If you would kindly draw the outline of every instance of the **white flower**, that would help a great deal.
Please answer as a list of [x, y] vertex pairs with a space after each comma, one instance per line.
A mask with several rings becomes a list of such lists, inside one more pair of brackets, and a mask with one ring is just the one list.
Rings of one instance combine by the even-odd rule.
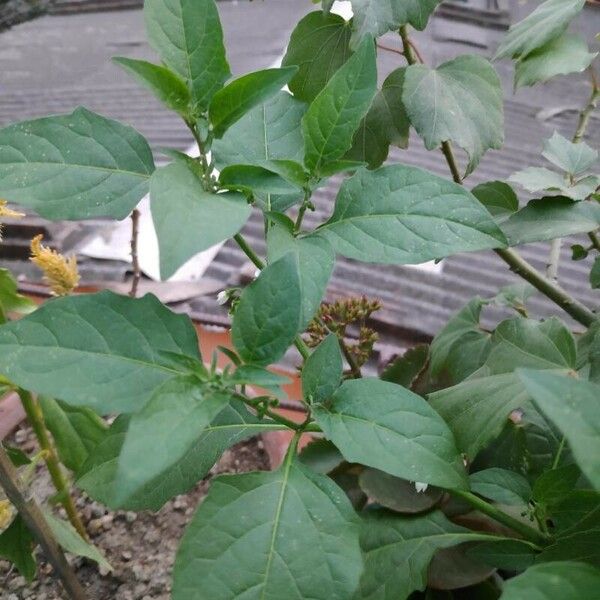
[[416, 482], [414, 483], [417, 493], [422, 493], [426, 492], [428, 488], [428, 483]]
[[261, 270], [260, 269], [256, 269], [254, 272], [254, 279], [257, 279], [259, 276], [261, 272]]
[[225, 305], [229, 299], [229, 295], [227, 290], [222, 290], [224, 291], [219, 292], [217, 296], [217, 301], [218, 305]]

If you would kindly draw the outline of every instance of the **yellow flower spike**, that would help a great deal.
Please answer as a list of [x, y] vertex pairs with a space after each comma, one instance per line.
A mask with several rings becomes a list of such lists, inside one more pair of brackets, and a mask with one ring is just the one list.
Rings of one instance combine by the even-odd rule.
[[77, 286], [80, 278], [77, 267], [76, 256], [65, 257], [59, 253], [41, 244], [43, 237], [41, 234], [32, 239], [31, 244], [31, 256], [30, 260], [44, 272], [44, 280], [50, 287], [54, 295], [59, 296], [65, 296], [70, 295]]
[[12, 519], [13, 515], [13, 511], [12, 504], [7, 500], [0, 500], [0, 531], [4, 530], [10, 523]]
[[[0, 218], [4, 217], [13, 218], [21, 218], [25, 216], [25, 214], [14, 210], [8, 207], [8, 203], [6, 200], [0, 199]], [[0, 242], [2, 239], [2, 225], [0, 222]]]

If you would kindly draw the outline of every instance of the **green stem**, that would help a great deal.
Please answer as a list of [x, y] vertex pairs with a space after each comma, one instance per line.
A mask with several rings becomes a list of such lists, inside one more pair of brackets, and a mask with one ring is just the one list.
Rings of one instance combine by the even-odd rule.
[[[249, 245], [245, 239], [241, 234], [235, 234], [234, 239], [241, 249], [257, 268], [262, 270], [265, 266], [264, 262], [254, 251]], [[300, 336], [296, 336], [294, 343], [297, 349], [302, 356], [303, 360], [307, 360], [310, 355], [310, 349]]]
[[[265, 416], [267, 416], [276, 422], [292, 430], [297, 431], [303, 429], [304, 425], [295, 422], [269, 409], [264, 411]], [[252, 408], [256, 409], [256, 402], [251, 398], [249, 398], [241, 394], [232, 394], [235, 398], [243, 402]]]
[[356, 380], [362, 378], [362, 373], [360, 368], [356, 362], [344, 340], [340, 338], [340, 346], [353, 375]]
[[557, 469], [560, 461], [561, 456], [565, 446], [566, 440], [564, 436], [563, 436], [560, 443], [555, 456], [554, 459], [551, 470], [553, 470]]
[[60, 579], [67, 594], [73, 600], [86, 600], [86, 594], [55, 538], [39, 506], [33, 498], [27, 498], [26, 493], [21, 489], [18, 474], [0, 443], [0, 485], [4, 490], [7, 497], [17, 511], [36, 540], [40, 545], [44, 553]]
[[587, 105], [581, 112], [576, 132], [573, 138], [573, 143], [580, 143], [583, 139], [592, 114], [597, 107], [600, 99], [600, 89], [593, 81], [591, 95]]
[[508, 527], [518, 533], [524, 538], [536, 544], [544, 546], [548, 544], [549, 540], [541, 532], [506, 513], [470, 492], [455, 490], [449, 490], [450, 493], [464, 500], [474, 508], [498, 522]]
[[589, 231], [588, 236], [592, 244], [593, 248], [600, 252], [600, 239], [597, 234], [596, 232], [590, 232]]
[[399, 32], [403, 45], [403, 53], [405, 58], [409, 65], [414, 65], [417, 61], [413, 51], [413, 48], [409, 38], [407, 25], [401, 25]]
[[69, 484], [64, 474], [53, 443], [50, 438], [39, 403], [27, 390], [19, 389], [18, 393], [29, 422], [36, 436], [41, 449], [44, 453], [45, 461], [60, 502], [65, 510], [72, 525], [84, 540], [88, 539], [87, 532], [77, 512], [70, 490]]

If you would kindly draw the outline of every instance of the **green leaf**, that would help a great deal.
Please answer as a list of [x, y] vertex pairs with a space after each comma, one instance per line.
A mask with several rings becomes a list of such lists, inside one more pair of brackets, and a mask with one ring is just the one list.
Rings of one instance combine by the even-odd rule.
[[181, 265], [194, 255], [235, 235], [244, 225], [251, 213], [251, 207], [241, 193], [229, 192], [216, 194], [205, 190], [201, 181], [192, 170], [180, 162], [175, 162], [157, 170], [152, 177], [150, 189], [152, 215], [159, 243], [161, 278], [166, 279], [174, 274]]
[[156, 65], [146, 61], [114, 56], [112, 60], [131, 74], [151, 91], [166, 106], [186, 118], [190, 118], [191, 104], [191, 95], [185, 81], [178, 75], [164, 66]]
[[[177, 464], [195, 444], [200, 434], [226, 406], [231, 398], [228, 394], [213, 390], [201, 384], [194, 376], [182, 376], [169, 380], [159, 387], [141, 411], [132, 416], [119, 459], [115, 485], [115, 502], [119, 505], [126, 505], [131, 498], [136, 496], [147, 483], [155, 480]], [[156, 447], [160, 448], [160, 452], [156, 452]]]
[[98, 549], [93, 545], [84, 540], [77, 532], [70, 523], [54, 517], [51, 513], [46, 511], [44, 516], [58, 544], [65, 550], [77, 556], [85, 557], [95, 562], [100, 566], [109, 571], [113, 570], [112, 566], [108, 563], [106, 559]]
[[527, 300], [535, 294], [537, 290], [532, 285], [527, 282], [522, 282], [508, 285], [502, 288], [493, 299], [494, 304], [501, 306], [505, 306], [513, 308], [522, 313], [526, 310], [526, 306]]
[[248, 190], [255, 194], [296, 195], [302, 192], [301, 188], [280, 175], [278, 173], [260, 166], [250, 165], [230, 165], [222, 170], [219, 175], [219, 182], [222, 187], [234, 190]]
[[32, 461], [30, 459], [23, 451], [18, 448], [6, 445], [5, 443], [0, 443], [0, 445], [7, 455], [15, 467], [19, 467], [31, 464]]
[[512, 410], [523, 409], [536, 413], [528, 394], [518, 376], [513, 372], [515, 368], [526, 365], [540, 369], [564, 370], [573, 368], [576, 358], [573, 338], [565, 326], [555, 318], [543, 323], [518, 318], [505, 321], [497, 329], [492, 339], [493, 345], [482, 369], [460, 384], [430, 394], [429, 400], [434, 409], [438, 411], [454, 433], [459, 449], [472, 459], [503, 431]]
[[344, 458], [334, 444], [323, 438], [316, 438], [308, 443], [299, 453], [299, 460], [312, 470], [323, 475], [328, 474], [335, 470], [344, 462]]
[[408, 350], [402, 355], [398, 357], [386, 366], [380, 377], [382, 380], [394, 383], [410, 389], [415, 381], [427, 366], [429, 354], [429, 346], [422, 344]]
[[299, 279], [302, 304], [302, 312], [299, 324], [299, 330], [303, 330], [313, 318], [320, 305], [324, 295], [335, 264], [335, 255], [329, 242], [321, 236], [316, 234], [311, 234], [305, 237], [295, 237], [282, 225], [275, 223], [269, 229], [267, 238], [269, 262], [274, 262], [287, 255], [291, 255], [295, 262], [295, 266]]
[[427, 570], [434, 555], [439, 549], [447, 548], [469, 541], [493, 540], [492, 536], [472, 532], [449, 521], [441, 511], [434, 511], [424, 515], [412, 516], [394, 515], [385, 511], [373, 511], [365, 517], [361, 533], [361, 545], [365, 558], [365, 569], [362, 576], [356, 600], [406, 600], [413, 591], [424, 590], [427, 584]]
[[600, 406], [598, 402], [600, 387], [592, 383], [567, 377], [562, 377], [547, 373], [531, 371], [520, 371], [519, 376], [538, 407], [556, 426], [564, 435], [579, 466], [596, 489], [600, 489], [600, 462], [598, 458], [600, 451]]
[[511, 571], [521, 571], [531, 566], [534, 562], [536, 557], [535, 546], [522, 540], [512, 539], [508, 540], [503, 540], [479, 543], [467, 549], [466, 555], [476, 561], [501, 569]]
[[529, 568], [522, 574], [506, 582], [501, 600], [557, 600], [581, 600], [585, 598], [593, 598], [597, 593], [600, 586], [600, 570], [584, 563], [564, 561], [535, 565]]
[[255, 365], [240, 365], [227, 379], [228, 383], [239, 385], [247, 384], [261, 386], [279, 386], [291, 383], [291, 380], [287, 377], [277, 374]]
[[556, 172], [543, 167], [529, 167], [511, 175], [509, 181], [516, 183], [528, 191], [532, 193], [543, 191], [554, 191], [559, 192], [569, 188], [569, 184], [564, 176]]
[[340, 385], [343, 374], [343, 361], [338, 339], [335, 334], [330, 334], [319, 344], [306, 361], [302, 370], [302, 387], [304, 399], [310, 403], [322, 403], [329, 399]]
[[107, 425], [98, 415], [88, 408], [74, 407], [48, 397], [40, 397], [40, 405], [43, 413], [45, 425], [52, 434], [61, 462], [70, 470], [78, 472], [88, 458], [90, 453], [103, 438], [107, 430]]
[[515, 213], [500, 226], [509, 241], [509, 245], [513, 246], [552, 239], [592, 231], [598, 228], [600, 224], [600, 207], [597, 203], [573, 201], [569, 198], [558, 196], [529, 201], [528, 205]]
[[354, 15], [352, 44], [356, 45], [363, 37], [378, 37], [389, 31], [398, 30], [401, 25], [409, 24], [419, 30], [424, 30], [430, 16], [442, 0], [351, 0], [352, 7]]
[[587, 170], [597, 162], [599, 153], [584, 142], [574, 143], [568, 140], [556, 132], [553, 135], [544, 145], [543, 156], [550, 162], [564, 171], [574, 176], [579, 175]]
[[[273, 162], [282, 160], [302, 162], [304, 154], [304, 144], [300, 126], [301, 120], [306, 110], [306, 105], [285, 92], [280, 92], [273, 97], [250, 111], [228, 129], [222, 139], [213, 141], [212, 151], [217, 167], [221, 169], [227, 165], [238, 164], [256, 165], [278, 172], [281, 176], [289, 177], [289, 169], [284, 173], [280, 164], [278, 169]], [[273, 194], [256, 198], [267, 210], [284, 211], [300, 199], [302, 194], [279, 196]]]
[[58, 298], [47, 302], [33, 314], [0, 327], [0, 372], [17, 385], [39, 394], [60, 398], [70, 404], [87, 406], [102, 414], [117, 412], [134, 412], [140, 409], [160, 384], [180, 373], [166, 358], [162, 352], [171, 352], [199, 359], [198, 342], [194, 328], [188, 316], [174, 314], [150, 294], [136, 300], [105, 291], [97, 294]]
[[108, 119], [82, 108], [77, 108], [72, 114], [49, 117], [18, 123], [0, 130], [0, 196], [35, 210], [40, 216], [52, 220], [68, 219], [77, 220], [101, 217], [124, 219], [147, 193], [149, 177], [154, 169], [152, 154], [147, 142], [137, 131], [116, 121]]
[[7, 529], [0, 533], [0, 557], [11, 562], [25, 579], [30, 582], [34, 579], [37, 567], [35, 558], [33, 554], [34, 544], [34, 540], [32, 535], [20, 515], [17, 515]]
[[[485, 359], [489, 350], [490, 335], [483, 331], [480, 325], [481, 312], [485, 302], [477, 296], [451, 318], [444, 328], [437, 334], [431, 344], [429, 353], [430, 361], [430, 372], [433, 377], [439, 377], [445, 371], [457, 382], [462, 380], [476, 370]], [[476, 349], [475, 353], [470, 352], [466, 356], [464, 352], [466, 344]]]
[[486, 498], [502, 504], [520, 506], [526, 505], [530, 499], [532, 494], [531, 488], [527, 480], [520, 474], [500, 468], [490, 468], [471, 474], [469, 478], [472, 491]]
[[380, 91], [376, 94], [368, 112], [362, 121], [354, 136], [352, 146], [345, 157], [362, 161], [368, 164], [369, 168], [373, 169], [381, 166], [388, 156], [390, 144], [404, 149], [408, 147], [410, 123], [402, 101], [402, 93], [406, 71], [406, 68], [399, 68], [392, 72], [385, 80]]
[[189, 85], [196, 112], [205, 111], [214, 95], [231, 75], [226, 58], [221, 25], [217, 8], [214, 0], [153, 0], [145, 3], [144, 13], [149, 41], [166, 65], [182, 77]]
[[267, 69], [247, 74], [233, 81], [215, 94], [210, 104], [209, 115], [215, 137], [221, 138], [227, 129], [253, 108], [261, 104], [281, 90], [297, 72], [297, 67], [286, 67]]
[[441, 489], [430, 486], [423, 492], [416, 491], [415, 483], [388, 474], [376, 469], [367, 468], [360, 474], [359, 481], [361, 487], [373, 502], [397, 512], [408, 514], [415, 514], [429, 510], [441, 500], [443, 493]]
[[498, 49], [494, 58], [495, 60], [508, 57], [524, 59], [534, 51], [543, 47], [563, 34], [572, 19], [577, 16], [584, 6], [586, 0], [548, 0], [537, 7], [533, 12], [520, 22], [512, 26]]
[[542, 474], [534, 483], [532, 497], [538, 503], [547, 506], [552, 506], [559, 503], [571, 493], [575, 487], [580, 477], [581, 473], [577, 465], [570, 465], [563, 467], [549, 470]]
[[289, 598], [319, 600], [345, 600], [352, 597], [358, 584], [362, 563], [358, 539], [359, 529], [353, 509], [342, 491], [328, 478], [311, 472], [290, 454], [279, 470], [217, 477], [212, 484], [210, 491], [188, 527], [181, 542], [174, 567], [173, 600], [231, 600], [241, 598], [249, 600]]
[[561, 501], [552, 507], [551, 516], [555, 531], [559, 534], [570, 531], [580, 531], [585, 529], [589, 523], [589, 515], [596, 516], [600, 515], [600, 493], [590, 490], [571, 490], [571, 492]]
[[473, 251], [504, 246], [504, 237], [486, 209], [463, 187], [421, 169], [400, 165], [391, 165], [374, 171], [360, 170], [352, 177], [344, 181], [338, 193], [333, 214], [319, 229], [329, 240], [336, 251], [346, 257], [367, 262], [391, 264], [416, 264], [460, 252]]
[[397, 385], [375, 379], [366, 378], [359, 380], [350, 380], [343, 383], [333, 396], [330, 405], [318, 405], [314, 407], [314, 416], [324, 433], [340, 450], [347, 461], [360, 463], [411, 481], [416, 481], [451, 489], [466, 487], [466, 477], [462, 461], [451, 433], [441, 418], [423, 398]]
[[411, 123], [423, 139], [428, 150], [437, 149], [442, 142], [449, 141], [463, 148], [469, 157], [467, 176], [475, 169], [486, 150], [501, 148], [504, 139], [503, 94], [500, 80], [492, 65], [484, 58], [474, 55], [463, 55], [432, 70], [424, 65], [412, 65], [407, 68], [402, 99]]
[[589, 279], [592, 289], [596, 289], [600, 288], [600, 257], [596, 257], [590, 272]]
[[310, 102], [316, 97], [335, 73], [348, 59], [352, 53], [349, 46], [350, 37], [352, 32], [350, 24], [338, 15], [330, 13], [325, 15], [322, 11], [316, 11], [308, 14], [297, 24], [291, 36], [287, 51], [282, 61], [282, 66], [298, 66], [298, 71], [289, 82], [289, 88], [296, 98]]
[[0, 316], [6, 317], [8, 312], [14, 312], [22, 314], [29, 314], [35, 310], [37, 306], [32, 300], [18, 293], [18, 286], [10, 271], [7, 269], [0, 268]]
[[533, 51], [525, 59], [517, 61], [515, 72], [515, 88], [534, 85], [548, 81], [556, 76], [584, 72], [598, 54], [589, 52], [587, 43], [584, 38], [575, 34], [566, 33], [552, 40], [545, 45]]
[[258, 278], [247, 286], [242, 293], [233, 318], [232, 335], [234, 344], [240, 356], [247, 362], [265, 366], [275, 362], [281, 358], [293, 341], [299, 329], [302, 312], [301, 284], [295, 254], [289, 253], [262, 270]]
[[510, 185], [501, 181], [493, 181], [481, 184], [472, 189], [472, 193], [488, 210], [494, 217], [502, 217], [507, 216], [517, 211], [519, 207], [518, 197]]
[[126, 435], [129, 419], [120, 418], [116, 420], [105, 439], [98, 445], [80, 472], [77, 484], [92, 498], [115, 509], [157, 511], [170, 499], [177, 495], [186, 493], [205, 476], [226, 449], [247, 438], [266, 432], [280, 430], [282, 426], [267, 419], [260, 420], [248, 412], [242, 403], [234, 400], [222, 410], [213, 422], [198, 434], [197, 440], [184, 457], [179, 460], [175, 468], [169, 469], [150, 481], [122, 506], [118, 506], [115, 500], [115, 484], [119, 457]]
[[377, 77], [375, 58], [375, 47], [372, 39], [365, 39], [356, 52], [333, 76], [311, 104], [302, 120], [302, 127], [305, 143], [305, 164], [312, 173], [318, 175], [322, 167], [343, 157], [351, 147], [354, 134], [368, 110], [376, 91]]

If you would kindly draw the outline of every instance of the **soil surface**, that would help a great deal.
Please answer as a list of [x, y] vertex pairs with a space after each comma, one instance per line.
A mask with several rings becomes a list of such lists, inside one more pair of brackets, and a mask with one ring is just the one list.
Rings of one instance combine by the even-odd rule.
[[[96, 564], [85, 559], [70, 557], [79, 579], [87, 590], [89, 600], [170, 600], [171, 571], [179, 541], [187, 524], [191, 519], [197, 507], [208, 491], [211, 478], [220, 473], [234, 473], [269, 469], [268, 459], [260, 439], [251, 439], [227, 450], [208, 476], [189, 493], [172, 499], [157, 513], [112, 511], [82, 495], [77, 497], [77, 504], [93, 543], [102, 551], [114, 569], [112, 573], [101, 573]], [[38, 550], [36, 554], [38, 561], [38, 575], [30, 585], [5, 561], [0, 560], [0, 600], [62, 600], [66, 598], [60, 586], [53, 577], [52, 570]], [[8, 441], [31, 454], [37, 450], [31, 431], [23, 427]], [[33, 489], [38, 500], [46, 500], [53, 492], [44, 467], [40, 467]]]

